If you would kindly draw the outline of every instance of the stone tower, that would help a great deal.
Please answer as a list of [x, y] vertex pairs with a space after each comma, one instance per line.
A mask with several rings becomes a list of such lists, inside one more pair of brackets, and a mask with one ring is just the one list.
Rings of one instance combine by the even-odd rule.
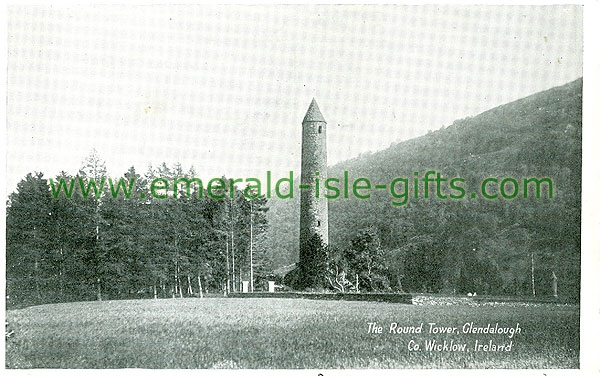
[[[327, 167], [326, 122], [321, 113], [314, 97], [304, 118], [302, 124], [301, 183], [300, 226], [300, 265], [310, 265], [313, 255], [306, 244], [314, 234], [319, 234], [324, 244], [328, 244], [328, 204], [327, 199], [323, 197], [324, 191], [324, 182], [327, 178]], [[319, 199], [315, 193], [315, 178], [319, 179]]]

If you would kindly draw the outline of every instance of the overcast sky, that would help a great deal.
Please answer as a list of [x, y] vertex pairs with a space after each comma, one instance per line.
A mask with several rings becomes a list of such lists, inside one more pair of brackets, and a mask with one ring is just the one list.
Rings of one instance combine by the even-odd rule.
[[301, 121], [314, 95], [328, 124], [328, 156], [330, 165], [365, 152], [386, 148], [392, 142], [412, 138], [509, 101], [574, 80], [582, 75], [582, 12], [578, 6], [489, 6], [163, 6], [11, 7], [8, 17], [7, 194], [28, 172], [43, 171], [48, 178], [63, 170], [74, 174], [94, 147], [106, 161], [110, 176], [120, 176], [132, 164], [143, 174], [149, 164], [181, 162], [186, 169], [193, 165], [201, 179], [225, 175], [232, 177], [263, 177], [267, 169], [279, 175], [292, 168], [299, 176]]

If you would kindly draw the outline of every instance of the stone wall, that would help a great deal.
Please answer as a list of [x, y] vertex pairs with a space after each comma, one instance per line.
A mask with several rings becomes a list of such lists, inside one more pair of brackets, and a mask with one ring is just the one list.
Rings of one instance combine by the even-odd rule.
[[412, 295], [407, 293], [315, 293], [293, 292], [277, 292], [273, 293], [263, 292], [255, 292], [253, 293], [233, 293], [228, 295], [228, 297], [235, 298], [294, 298], [320, 300], [334, 300], [357, 301], [371, 301], [397, 303], [412, 304]]

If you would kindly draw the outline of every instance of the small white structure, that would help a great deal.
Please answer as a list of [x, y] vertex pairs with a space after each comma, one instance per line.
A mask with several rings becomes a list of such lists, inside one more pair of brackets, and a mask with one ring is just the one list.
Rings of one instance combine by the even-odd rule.
[[244, 293], [248, 293], [249, 281], [242, 281], [242, 292]]
[[268, 292], [273, 293], [275, 292], [275, 281], [268, 281]]

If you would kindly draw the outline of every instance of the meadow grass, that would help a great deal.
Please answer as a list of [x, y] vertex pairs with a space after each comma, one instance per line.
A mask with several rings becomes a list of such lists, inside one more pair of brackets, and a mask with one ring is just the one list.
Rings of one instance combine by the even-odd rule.
[[[292, 299], [217, 298], [203, 299], [180, 299], [108, 301], [52, 304], [7, 311], [7, 320], [15, 335], [7, 340], [6, 357], [7, 368], [326, 368], [579, 368], [579, 306], [553, 305], [521, 306], [421, 306], [389, 303]], [[514, 344], [511, 352], [448, 352], [408, 351], [407, 344], [412, 339], [421, 342], [430, 339], [464, 342], [470, 347], [475, 341], [505, 343], [511, 340], [506, 335], [474, 334], [389, 334], [389, 324], [396, 321], [401, 326], [433, 322], [443, 325], [460, 327], [471, 320], [478, 325], [496, 324], [514, 326], [519, 323], [522, 333], [512, 338]], [[383, 326], [383, 334], [368, 334], [368, 323], [376, 321]]]

